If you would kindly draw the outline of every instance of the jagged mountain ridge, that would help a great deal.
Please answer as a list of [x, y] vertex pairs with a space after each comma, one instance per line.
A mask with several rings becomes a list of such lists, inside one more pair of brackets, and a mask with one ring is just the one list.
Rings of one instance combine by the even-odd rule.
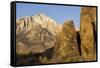
[[[34, 25], [36, 23], [39, 24], [42, 28], [45, 28], [48, 29], [49, 32], [51, 32], [54, 35], [57, 33], [61, 30], [62, 26], [59, 24], [56, 23], [54, 20], [42, 13], [39, 13], [33, 16], [27, 16], [17, 19], [17, 30], [20, 28], [20, 30], [22, 30], [26, 28], [28, 31], [32, 27], [32, 25]], [[23, 21], [21, 22], [21, 21]], [[21, 23], [20, 22], [21, 22]], [[22, 23], [23, 22], [23, 23]]]

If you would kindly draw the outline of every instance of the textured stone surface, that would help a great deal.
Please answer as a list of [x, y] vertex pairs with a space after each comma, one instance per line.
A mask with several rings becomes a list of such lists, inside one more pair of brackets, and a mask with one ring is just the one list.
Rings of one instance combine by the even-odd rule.
[[[76, 57], [74, 56], [79, 56], [78, 47], [77, 41], [77, 37], [75, 29], [73, 22], [74, 21], [65, 21], [62, 27], [62, 31], [58, 34], [56, 38], [56, 42], [54, 50], [54, 54], [53, 57], [58, 60], [55, 61], [60, 62], [64, 62], [62, 61], [68, 62], [64, 60], [66, 59], [67, 61], [67, 58]], [[71, 60], [70, 62], [72, 62]]]
[[18, 55], [27, 55], [33, 53], [31, 54], [36, 53], [40, 53], [46, 51], [48, 49], [53, 47], [55, 43], [56, 39], [55, 40], [55, 36], [57, 33], [58, 32], [61, 30], [61, 25], [55, 23], [55, 21], [54, 21], [48, 17], [43, 14], [37, 14], [37, 15], [30, 17], [24, 17], [17, 20], [16, 33], [16, 37], [17, 35], [16, 40], [17, 43], [16, 48], [17, 46], [16, 51]]
[[25, 17], [24, 17], [17, 19], [17, 33], [21, 33], [19, 31], [26, 29], [26, 31], [27, 31], [33, 27], [32, 25], [34, 25], [36, 23], [40, 25], [42, 29], [43, 28], [46, 29], [51, 33], [54, 35], [57, 35], [55, 34], [59, 32], [60, 29], [61, 31], [62, 26], [60, 24], [56, 24], [56, 22], [49, 17], [44, 14], [40, 13], [38, 14], [34, 15], [36, 16], [27, 17], [29, 16]]
[[95, 8], [89, 7], [82, 7], [81, 12], [81, 18], [80, 22], [81, 20], [80, 25], [80, 30], [81, 44], [81, 48], [82, 56], [83, 56], [85, 61], [89, 61], [94, 60], [96, 59], [95, 54], [95, 48], [96, 50], [95, 45], [95, 37], [96, 33], [95, 35], [96, 31], [96, 8], [94, 7]]

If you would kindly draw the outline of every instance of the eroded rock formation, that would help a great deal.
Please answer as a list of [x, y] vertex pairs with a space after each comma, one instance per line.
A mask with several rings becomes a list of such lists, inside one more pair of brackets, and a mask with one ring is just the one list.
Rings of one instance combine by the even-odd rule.
[[77, 36], [76, 31], [74, 26], [73, 21], [65, 21], [63, 25], [62, 26], [62, 31], [59, 33], [58, 34], [56, 37], [56, 44], [55, 45], [53, 58], [55, 58], [57, 62], [65, 62], [63, 61], [68, 62], [66, 61], [70, 62], [72, 62], [68, 59], [74, 57], [79, 56], [78, 46], [77, 41]]
[[81, 18], [80, 22], [81, 20], [80, 25], [80, 32], [81, 44], [81, 48], [82, 56], [83, 56], [85, 61], [97, 60], [96, 59], [96, 49], [95, 51], [96, 47], [95, 49], [96, 45], [95, 41], [96, 35], [96, 7], [82, 7], [81, 10]]

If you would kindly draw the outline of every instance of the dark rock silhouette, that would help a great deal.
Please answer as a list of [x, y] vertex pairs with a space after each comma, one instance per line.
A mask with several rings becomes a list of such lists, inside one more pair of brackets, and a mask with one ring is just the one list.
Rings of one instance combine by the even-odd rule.
[[80, 33], [79, 31], [76, 31], [77, 35], [77, 40], [78, 48], [80, 56], [82, 55], [81, 52], [81, 44]]

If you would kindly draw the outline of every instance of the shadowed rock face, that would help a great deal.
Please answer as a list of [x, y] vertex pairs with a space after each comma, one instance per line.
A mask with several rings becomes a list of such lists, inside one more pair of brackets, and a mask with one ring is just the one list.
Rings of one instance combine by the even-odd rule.
[[79, 56], [78, 47], [77, 41], [77, 37], [75, 29], [73, 22], [74, 21], [65, 21], [62, 27], [62, 31], [57, 35], [56, 40], [56, 45], [55, 45], [53, 58], [55, 58], [57, 62], [61, 62], [64, 61], [65, 58], [67, 60], [68, 57], [72, 57]]
[[81, 20], [80, 25], [80, 30], [81, 44], [81, 49], [82, 55], [86, 61], [96, 60], [96, 56], [95, 53], [96, 55], [95, 51], [95, 47], [96, 43], [95, 45], [96, 31], [96, 8], [95, 7], [91, 8], [93, 7], [82, 7], [81, 12], [81, 18], [80, 22]]
[[16, 29], [16, 37], [17, 35], [16, 40], [17, 44], [16, 47], [16, 51], [18, 55], [27, 55], [37, 53], [41, 53], [47, 50], [48, 49], [53, 47], [55, 43], [56, 40], [55, 37], [58, 31], [59, 32], [61, 29], [61, 25], [55, 23], [55, 21], [54, 21], [48, 17], [43, 14], [37, 14], [37, 15], [30, 17], [24, 17], [17, 20]]

